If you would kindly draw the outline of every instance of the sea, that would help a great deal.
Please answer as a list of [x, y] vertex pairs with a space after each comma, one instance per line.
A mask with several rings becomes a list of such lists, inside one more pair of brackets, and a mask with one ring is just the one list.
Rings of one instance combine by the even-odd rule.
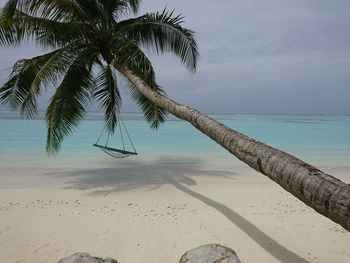
[[[316, 166], [329, 167], [350, 167], [350, 116], [302, 115], [263, 115], [241, 114], [208, 114], [212, 117], [230, 127], [255, 139], [287, 152]], [[102, 165], [121, 162], [122, 160], [111, 157], [92, 145], [98, 140], [104, 125], [103, 114], [98, 112], [90, 112], [75, 131], [63, 141], [61, 152], [56, 156], [50, 156], [45, 152], [46, 132], [46, 124], [43, 112], [31, 120], [21, 118], [18, 112], [0, 112], [0, 167], [15, 167], [48, 166], [68, 166], [72, 164], [83, 165]], [[121, 149], [133, 150], [128, 134], [138, 154], [139, 155], [128, 157], [128, 162], [143, 163], [169, 160], [183, 162], [200, 162], [211, 165], [240, 164], [241, 162], [209, 138], [184, 121], [171, 117], [157, 130], [152, 130], [144, 119], [142, 114], [136, 113], [123, 113], [122, 118], [128, 133], [121, 124], [122, 133], [118, 127], [115, 133], [108, 139], [106, 133], [102, 133], [99, 144]]]

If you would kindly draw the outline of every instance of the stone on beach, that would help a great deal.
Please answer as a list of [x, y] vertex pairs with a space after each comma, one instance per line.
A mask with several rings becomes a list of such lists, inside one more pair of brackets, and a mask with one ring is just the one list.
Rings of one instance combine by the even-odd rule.
[[[235, 252], [231, 249], [217, 244], [207, 244], [195, 248], [186, 252], [181, 258], [179, 263], [241, 263], [237, 256]], [[87, 253], [76, 253], [58, 261], [58, 263], [119, 263], [115, 260], [110, 258], [103, 259], [91, 256]]]
[[58, 263], [118, 263], [117, 260], [116, 260], [109, 258], [103, 259], [95, 257], [90, 256], [88, 253], [76, 253], [72, 255], [71, 255], [60, 260]]
[[181, 257], [179, 263], [240, 263], [240, 261], [236, 254], [232, 249], [222, 246], [218, 244], [207, 244], [195, 248], [188, 251]]

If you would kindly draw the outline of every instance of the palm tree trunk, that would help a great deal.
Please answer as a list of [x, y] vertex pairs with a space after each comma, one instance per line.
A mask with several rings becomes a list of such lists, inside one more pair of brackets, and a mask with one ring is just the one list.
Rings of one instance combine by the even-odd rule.
[[163, 108], [175, 116], [189, 122], [196, 128], [219, 144], [242, 161], [257, 171], [267, 176], [293, 195], [318, 212], [344, 227], [346, 230], [350, 231], [350, 185], [345, 183], [338, 179], [321, 171], [315, 167], [289, 154], [260, 142], [253, 139], [230, 128], [202, 113], [188, 106], [182, 105], [157, 92], [153, 91], [145, 82], [131, 71], [114, 62], [114, 67], [120, 72], [146, 97], [157, 105]]

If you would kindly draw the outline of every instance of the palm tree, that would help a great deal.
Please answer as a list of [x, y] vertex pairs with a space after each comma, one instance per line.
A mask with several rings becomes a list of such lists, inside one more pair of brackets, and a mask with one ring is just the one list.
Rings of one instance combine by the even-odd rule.
[[44, 87], [51, 86], [55, 87], [55, 92], [50, 101], [46, 114], [46, 119], [48, 128], [46, 150], [51, 154], [58, 153], [63, 138], [72, 133], [80, 121], [84, 118], [87, 104], [92, 100], [96, 100], [104, 110], [107, 131], [113, 133], [117, 123], [121, 99], [118, 86], [127, 86], [133, 98], [139, 105], [151, 127], [156, 129], [165, 119], [166, 111], [189, 122], [200, 131], [205, 134], [248, 165], [276, 182], [286, 190], [317, 211], [350, 231], [350, 186], [293, 156], [255, 140], [227, 127], [206, 115], [188, 106], [182, 105], [168, 98], [156, 81], [155, 74], [151, 63], [142, 50], [153, 47], [157, 53], [173, 52], [189, 70], [194, 72], [197, 64], [198, 50], [193, 31], [182, 27], [183, 17], [167, 11], [146, 14], [138, 17], [128, 18], [130, 14], [138, 11], [141, 0], [9, 0], [2, 10], [0, 18], [0, 45], [5, 46], [19, 45], [24, 40], [34, 40], [41, 46], [49, 50], [46, 54], [16, 62], [8, 81], [0, 88], [0, 102], [20, 111], [31, 119], [37, 111], [37, 99]]

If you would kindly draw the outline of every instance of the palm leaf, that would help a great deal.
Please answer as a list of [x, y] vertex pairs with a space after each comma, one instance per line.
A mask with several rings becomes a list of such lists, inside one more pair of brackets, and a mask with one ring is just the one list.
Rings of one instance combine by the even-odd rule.
[[140, 0], [118, 0], [112, 1], [98, 0], [99, 3], [104, 7], [105, 13], [108, 13], [118, 19], [121, 15], [125, 15], [129, 13], [130, 11], [134, 13], [134, 14], [138, 12], [139, 10], [140, 5], [142, 1]]
[[20, 44], [24, 40], [34, 39], [44, 47], [48, 47], [52, 48], [57, 46], [61, 47], [77, 40], [85, 40], [81, 30], [85, 26], [75, 22], [65, 23], [39, 17], [32, 16], [20, 11], [16, 10], [10, 22], [5, 22], [0, 25], [0, 45], [7, 45]]
[[132, 11], [132, 12], [137, 13], [139, 10], [140, 5], [142, 1], [143, 0], [128, 0], [124, 1], [121, 2], [125, 2], [128, 3], [129, 6]]
[[[80, 18], [81, 20], [84, 18], [84, 14], [76, 0], [29, 0], [31, 1], [25, 0], [10, 0], [16, 3], [16, 9], [21, 12], [23, 12], [29, 15], [45, 18], [52, 20], [59, 21], [70, 21], [74, 18], [76, 19]], [[14, 6], [12, 3], [12, 8]]]
[[18, 2], [18, 0], [9, 0], [2, 9], [0, 13], [0, 24], [10, 23], [11, 20], [16, 10]]
[[80, 48], [74, 45], [70, 45], [60, 49], [52, 52], [51, 57], [39, 68], [35, 74], [32, 82], [29, 89], [26, 97], [21, 106], [21, 110], [22, 114], [26, 114], [28, 117], [32, 117], [31, 111], [32, 103], [36, 105], [36, 101], [40, 94], [42, 86], [46, 87], [50, 85], [55, 85], [59, 78], [63, 77], [65, 73], [66, 73], [70, 66], [81, 53], [86, 50]]
[[0, 102], [9, 106], [13, 109], [21, 109], [22, 113], [26, 113], [28, 117], [32, 117], [37, 111], [37, 106], [36, 97], [40, 94], [40, 90], [38, 88], [35, 92], [35, 96], [31, 96], [28, 100], [28, 96], [31, 92], [31, 86], [37, 74], [47, 61], [51, 59], [55, 55], [57, 51], [54, 51], [47, 54], [35, 57], [31, 59], [23, 59], [16, 62], [11, 73], [10, 78], [0, 89]]
[[165, 8], [162, 13], [150, 13], [137, 18], [125, 20], [117, 24], [117, 30], [123, 34], [127, 34], [133, 40], [147, 48], [155, 48], [157, 53], [172, 52], [176, 54], [180, 58], [182, 63], [191, 71], [195, 71], [199, 54], [197, 45], [193, 31], [187, 29], [181, 26], [183, 22], [183, 18], [181, 15], [173, 16], [173, 12], [169, 12]]
[[[150, 86], [154, 90], [160, 93], [164, 94], [164, 92], [157, 83], [154, 70], [150, 61], [141, 49], [133, 42], [125, 39], [123, 45], [118, 45], [116, 49], [113, 50], [116, 57], [116, 61], [134, 72]], [[139, 92], [137, 88], [132, 85], [124, 77], [124, 84], [129, 88], [132, 99], [139, 105], [143, 113], [146, 120], [150, 125], [151, 128], [157, 129], [165, 121], [167, 113], [164, 109], [158, 106], [151, 101]]]
[[[166, 119], [167, 113], [167, 111], [163, 108], [158, 106], [151, 101], [142, 94], [140, 93], [138, 89], [132, 86], [128, 86], [131, 87], [130, 93], [133, 100], [138, 104], [142, 111], [146, 121], [149, 123], [150, 127], [154, 129], [158, 129], [162, 123], [164, 123]], [[157, 92], [161, 93], [165, 94], [164, 93], [162, 89], [163, 88], [157, 87]]]
[[53, 155], [59, 152], [64, 137], [72, 133], [78, 125], [81, 120], [85, 115], [86, 111], [86, 107], [91, 98], [91, 92], [94, 86], [94, 81], [91, 72], [84, 63], [86, 61], [81, 61], [77, 60], [71, 65], [62, 82], [51, 99], [47, 110], [46, 117], [48, 132], [46, 145], [46, 149], [49, 154]]
[[11, 46], [17, 44], [19, 44], [14, 35], [12, 32], [15, 31], [15, 27], [11, 25], [11, 22], [15, 12], [16, 12], [17, 0], [9, 0], [5, 5], [1, 11], [0, 9], [0, 45], [5, 46]]
[[51, 84], [55, 85], [57, 81], [68, 69], [75, 59], [82, 51], [80, 48], [74, 45], [70, 45], [55, 51], [51, 53], [53, 54], [38, 71], [35, 76], [34, 80], [31, 84], [30, 92], [37, 93], [40, 89], [40, 85], [46, 86]]
[[128, 39], [123, 38], [121, 41], [117, 41], [112, 51], [118, 64], [120, 64], [132, 70], [140, 76], [149, 86], [153, 87], [157, 87], [154, 69], [151, 62], [141, 49], [137, 45], [137, 44], [132, 41]]
[[94, 94], [94, 96], [100, 104], [100, 106], [105, 112], [105, 119], [107, 131], [110, 133], [114, 133], [115, 128], [117, 124], [117, 115], [119, 111], [121, 103], [121, 99], [117, 84], [116, 76], [110, 66], [111, 65], [106, 65], [101, 71], [98, 76], [96, 80], [97, 85]]

